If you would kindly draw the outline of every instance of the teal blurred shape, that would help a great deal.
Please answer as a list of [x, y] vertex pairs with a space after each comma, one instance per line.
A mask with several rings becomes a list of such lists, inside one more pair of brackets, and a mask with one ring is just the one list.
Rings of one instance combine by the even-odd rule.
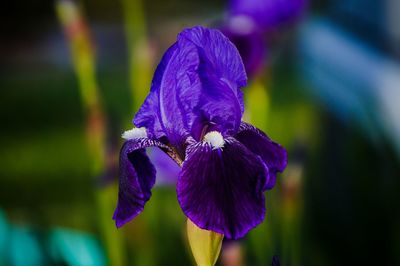
[[378, 147], [383, 147], [383, 142], [387, 137], [392, 141], [400, 157], [400, 109], [399, 105], [400, 99], [400, 64], [380, 51], [372, 47], [332, 21], [319, 18], [308, 20], [304, 25], [299, 35], [300, 67], [301, 73], [310, 86], [306, 86], [314, 97], [319, 100], [341, 120], [350, 124], [354, 119], [362, 128], [364, 133]]
[[6, 260], [5, 260], [7, 252], [6, 251], [7, 243], [8, 237], [9, 239], [8, 228], [9, 226], [4, 213], [0, 208], [0, 265], [4, 265], [6, 264]]
[[22, 226], [13, 226], [8, 229], [9, 239], [8, 245], [6, 248], [7, 255], [6, 256], [6, 265], [15, 266], [26, 266], [47, 265], [46, 256], [44, 252], [41, 244], [37, 235], [33, 230], [28, 227]]
[[49, 246], [50, 255], [55, 262], [63, 265], [76, 266], [102, 266], [107, 264], [105, 256], [102, 248], [95, 237], [89, 234], [68, 229], [56, 228], [50, 231], [48, 246]]

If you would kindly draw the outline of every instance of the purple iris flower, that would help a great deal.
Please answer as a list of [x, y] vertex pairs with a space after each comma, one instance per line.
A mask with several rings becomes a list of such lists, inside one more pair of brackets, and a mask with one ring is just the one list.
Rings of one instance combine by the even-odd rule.
[[154, 76], [149, 94], [133, 120], [135, 128], [124, 133], [125, 142], [120, 152], [120, 174], [118, 203], [113, 217], [118, 228], [131, 220], [143, 210], [145, 204], [150, 198], [156, 175], [155, 169], [144, 149], [151, 146], [157, 146], [182, 166], [178, 177], [176, 190], [179, 203], [185, 215], [198, 227], [224, 234], [228, 238], [236, 239], [242, 237], [250, 230], [263, 221], [265, 213], [264, 191], [274, 186], [277, 172], [283, 171], [287, 163], [287, 153], [283, 147], [269, 139], [266, 134], [251, 125], [241, 121], [244, 109], [241, 88], [246, 85], [247, 79], [243, 64], [237, 49], [220, 31], [197, 26], [183, 31], [178, 35], [177, 40], [166, 52], [158, 66]]

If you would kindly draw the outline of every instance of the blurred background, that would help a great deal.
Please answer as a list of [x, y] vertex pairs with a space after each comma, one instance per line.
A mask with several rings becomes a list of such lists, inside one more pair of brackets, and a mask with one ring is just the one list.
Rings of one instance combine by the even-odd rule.
[[244, 119], [260, 127], [272, 138], [287, 148], [290, 162], [284, 173], [279, 175], [275, 189], [266, 192], [267, 213], [265, 222], [239, 241], [225, 242], [217, 265], [270, 265], [274, 255], [285, 265], [400, 265], [400, 2], [396, 0], [321, 0], [317, 1], [287, 0], [265, 0], [267, 7], [243, 5], [243, 1], [125, 0], [116, 1], [90, 0], [76, 1], [8, 1], [3, 3], [1, 23], [0, 61], [0, 265], [193, 265], [185, 234], [185, 219], [176, 200], [175, 187], [177, 168], [165, 162], [165, 157], [149, 150], [158, 170], [157, 183], [143, 213], [136, 219], [117, 231], [111, 218], [117, 201], [118, 154], [122, 141], [119, 134], [132, 127], [131, 120], [148, 91], [154, 70], [163, 53], [175, 40], [177, 33], [187, 27], [202, 25], [221, 29], [238, 47], [248, 71], [249, 85], [244, 90], [247, 110]]

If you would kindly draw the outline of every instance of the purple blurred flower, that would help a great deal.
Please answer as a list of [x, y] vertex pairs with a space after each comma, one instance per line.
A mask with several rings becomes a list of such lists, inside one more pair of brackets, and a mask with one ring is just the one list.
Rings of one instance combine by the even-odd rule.
[[237, 48], [240, 54], [244, 64], [247, 73], [250, 78], [257, 74], [263, 67], [265, 59], [267, 53], [266, 44], [264, 40], [264, 36], [262, 32], [254, 22], [252, 19], [244, 16], [239, 16], [230, 18], [221, 29], [225, 36], [227, 36], [230, 40]]
[[183, 160], [182, 167], [177, 182], [177, 197], [184, 214], [198, 227], [224, 234], [228, 238], [241, 238], [264, 219], [265, 209], [264, 191], [273, 187], [276, 179], [276, 173], [283, 171], [287, 163], [287, 155], [284, 148], [270, 140], [263, 132], [241, 120], [244, 109], [241, 88], [246, 85], [246, 74], [238, 51], [228, 39], [217, 30], [208, 29], [198, 26], [184, 31], [179, 34], [175, 43], [165, 53], [155, 73], [149, 94], [133, 121], [137, 128], [124, 132], [123, 137], [127, 140], [122, 147], [120, 155], [120, 180], [118, 204], [113, 217], [118, 228], [139, 214], [150, 197], [156, 174], [155, 169], [143, 149], [155, 145], [174, 157], [176, 161]]
[[265, 31], [269, 30], [273, 30], [285, 24], [289, 24], [295, 22], [303, 13], [307, 4], [307, 0], [231, 0], [230, 2], [229, 13], [231, 17], [240, 16], [245, 16], [251, 18], [259, 28]]
[[226, 36], [236, 45], [242, 58], [248, 75], [252, 77], [258, 74], [264, 65], [267, 52], [267, 44], [265, 40], [272, 33], [283, 26], [288, 25], [298, 20], [304, 11], [307, 4], [307, 0], [231, 0], [229, 8], [228, 17], [224, 25], [221, 29]]

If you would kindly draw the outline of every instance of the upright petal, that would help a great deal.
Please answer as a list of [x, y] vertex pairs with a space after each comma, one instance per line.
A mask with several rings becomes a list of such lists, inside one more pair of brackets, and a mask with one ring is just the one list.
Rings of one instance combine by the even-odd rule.
[[215, 75], [228, 81], [231, 85], [236, 95], [240, 96], [241, 93], [240, 88], [246, 85], [247, 81], [247, 78], [244, 66], [236, 48], [219, 30], [206, 28], [199, 26], [182, 31], [178, 36], [178, 41], [186, 39], [195, 44], [199, 49], [202, 59], [205, 59], [212, 64], [208, 66], [215, 71]]
[[[198, 79], [198, 75], [196, 71], [200, 60], [198, 54], [197, 48], [192, 43], [183, 43], [177, 42], [177, 48], [168, 64], [163, 76], [159, 94], [159, 107], [160, 119], [167, 137], [173, 146], [178, 146], [182, 145], [187, 136], [190, 135], [191, 119], [194, 106], [198, 100], [197, 93], [201, 86]], [[183, 90], [192, 91], [189, 97], [183, 97]], [[185, 102], [181, 99], [184, 98]]]
[[113, 216], [113, 218], [116, 222], [116, 226], [120, 227], [138, 215], [143, 209], [146, 202], [150, 199], [151, 193], [151, 189], [155, 182], [156, 171], [154, 167], [147, 156], [144, 148], [152, 146], [157, 146], [164, 149], [168, 149], [168, 147], [158, 141], [145, 138], [139, 138], [126, 141], [123, 146], [120, 153], [119, 193], [117, 206]]
[[177, 190], [178, 201], [185, 215], [200, 228], [209, 230], [223, 234], [228, 238], [236, 239], [242, 237], [250, 230], [263, 221], [265, 214], [265, 202], [263, 190], [267, 170], [261, 160], [240, 143], [232, 138], [227, 138], [223, 147], [215, 149], [208, 142], [200, 142], [188, 147], [187, 156], [178, 179]]
[[276, 176], [277, 172], [282, 172], [286, 168], [287, 162], [287, 153], [285, 149], [279, 144], [272, 141], [265, 133], [253, 126], [242, 121], [239, 131], [235, 137], [238, 140], [245, 146], [254, 153], [260, 156], [269, 169], [269, 177], [266, 183], [265, 189], [270, 189], [275, 186], [276, 180]]
[[201, 82], [203, 87], [197, 104], [194, 108], [193, 113], [193, 119], [191, 125], [191, 135], [196, 138], [196, 140], [200, 141], [202, 130], [207, 125], [207, 131], [215, 130], [220, 132], [225, 136], [232, 136], [238, 131], [241, 119], [241, 108], [236, 96], [227, 83], [222, 80], [215, 78], [210, 75], [207, 77], [201, 77]]
[[136, 127], [143, 127], [147, 128], [150, 138], [154, 138], [159, 139], [165, 135], [160, 119], [159, 98], [159, 91], [163, 81], [164, 73], [169, 63], [177, 48], [176, 43], [168, 49], [162, 58], [154, 74], [149, 94], [135, 116], [133, 122]]
[[199, 26], [184, 31], [178, 35], [177, 42], [171, 46], [160, 62], [154, 77], [150, 94], [134, 120], [136, 126], [149, 128], [150, 135], [159, 138], [165, 135], [171, 144], [179, 148], [183, 145], [184, 140], [190, 135], [198, 137], [205, 126], [219, 125], [218, 130], [225, 135], [230, 135], [237, 132], [243, 111], [243, 95], [240, 88], [246, 84], [246, 73], [238, 51], [230, 41], [218, 30], [208, 29]]
[[217, 30], [200, 27], [195, 27], [186, 30], [178, 35], [178, 45], [182, 51], [195, 48], [198, 62], [185, 72], [180, 74], [178, 79], [180, 82], [177, 88], [179, 92], [179, 102], [185, 116], [185, 120], [192, 135], [198, 140], [204, 127], [208, 127], [219, 126], [215, 130], [221, 131], [225, 135], [230, 135], [234, 133], [239, 129], [240, 121], [244, 109], [243, 104], [243, 94], [240, 88], [246, 84], [246, 74], [239, 54], [237, 50], [234, 46], [222, 33]]

